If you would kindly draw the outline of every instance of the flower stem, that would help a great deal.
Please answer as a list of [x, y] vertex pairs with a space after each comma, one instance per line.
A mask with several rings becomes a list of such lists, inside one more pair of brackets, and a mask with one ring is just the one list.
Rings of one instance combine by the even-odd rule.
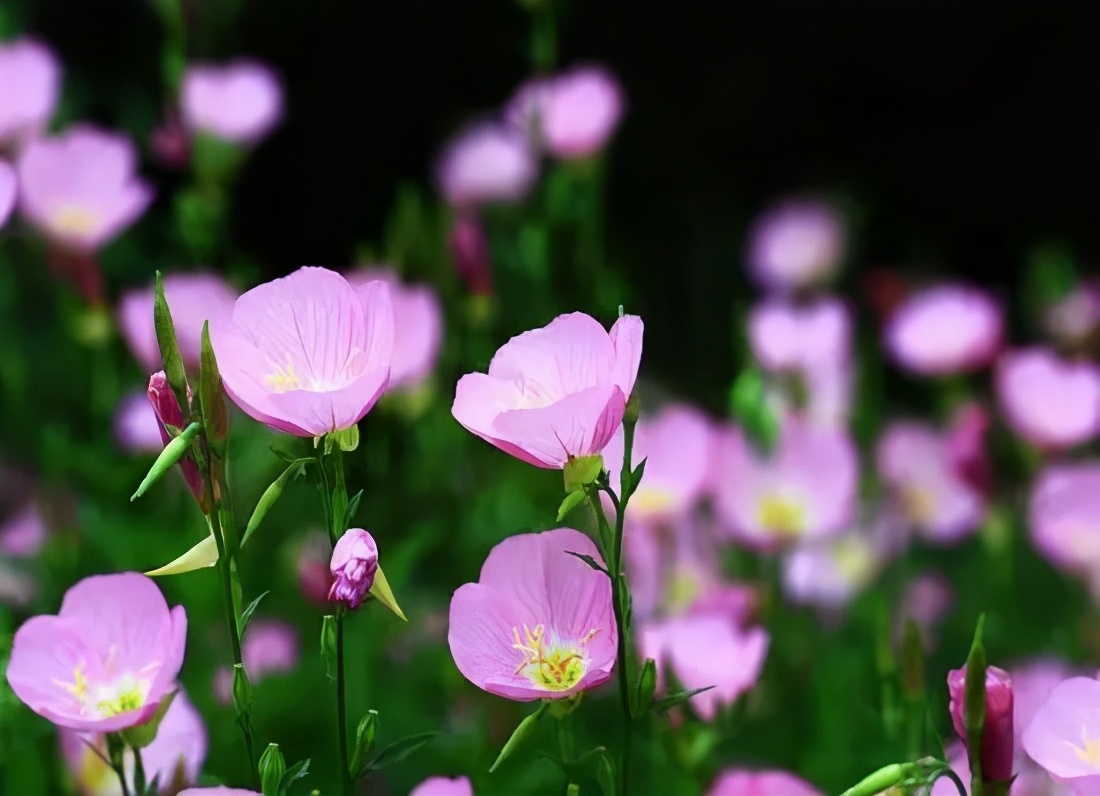
[[[347, 730], [346, 684], [344, 654], [344, 611], [341, 607], [336, 613], [336, 689], [342, 792], [346, 796], [353, 796], [354, 783], [350, 769]], [[323, 461], [319, 467], [326, 494], [325, 511], [331, 543], [334, 548], [342, 533], [348, 500], [342, 451], [337, 444], [330, 453], [334, 466], [334, 483], [330, 489]]]
[[146, 790], [146, 775], [142, 755], [142, 750], [136, 746], [131, 748], [134, 758], [134, 789], [137, 796], [145, 796]]
[[110, 765], [119, 779], [123, 796], [131, 796], [131, 792], [128, 780], [125, 773], [124, 756], [125, 750], [125, 744], [118, 733], [108, 733], [106, 737]]
[[[563, 765], [567, 766], [572, 763], [574, 756], [574, 741], [572, 712], [559, 717], [556, 722], [560, 753]], [[578, 786], [572, 782], [571, 774], [566, 773], [565, 792], [567, 796]]]
[[631, 645], [630, 596], [623, 569], [623, 543], [627, 505], [636, 485], [632, 484], [632, 447], [636, 422], [624, 420], [623, 460], [620, 478], [620, 495], [617, 507], [611, 566], [613, 600], [618, 634], [618, 681], [623, 711], [624, 737], [620, 777], [620, 793], [624, 796], [628, 793], [629, 768], [632, 750], [633, 716], [630, 691]]
[[344, 652], [344, 610], [339, 610], [336, 615], [337, 701], [339, 742], [341, 758], [342, 784], [344, 796], [352, 796], [353, 790], [352, 772], [350, 770], [347, 734]]

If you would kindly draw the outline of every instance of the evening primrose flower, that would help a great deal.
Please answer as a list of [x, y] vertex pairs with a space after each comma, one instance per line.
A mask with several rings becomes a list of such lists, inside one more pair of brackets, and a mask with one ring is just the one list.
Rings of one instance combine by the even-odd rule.
[[40, 42], [27, 38], [0, 43], [0, 145], [12, 141], [21, 142], [40, 133], [47, 125], [55, 109], [60, 94], [61, 67], [54, 53]]
[[595, 687], [611, 678], [617, 652], [617, 635], [609, 578], [570, 553], [589, 556], [602, 566], [602, 560], [593, 542], [579, 531], [562, 529], [510, 537], [493, 548], [484, 564], [478, 582], [463, 585], [455, 592], [450, 605], [448, 643], [457, 668], [469, 681], [490, 693], [524, 703], [538, 699], [561, 699]]
[[1040, 449], [1057, 450], [1085, 442], [1100, 433], [1100, 367], [1088, 362], [1074, 362], [1061, 359], [1054, 351], [1038, 347], [1003, 353], [997, 365], [996, 380], [998, 398], [1008, 424], [1017, 434]]
[[1080, 462], [1048, 466], [1036, 479], [1029, 498], [1028, 517], [1032, 541], [1037, 550], [1052, 563], [1069, 571], [1089, 577], [1095, 592], [1100, 595], [1100, 499], [1100, 460], [1087, 460]]
[[641, 358], [643, 327], [640, 317], [628, 315], [619, 318], [608, 333], [599, 322], [582, 312], [559, 316], [547, 326], [520, 334], [501, 347], [490, 362], [487, 374], [471, 373], [460, 378], [451, 412], [463, 427], [500, 449], [535, 466], [551, 469], [563, 468], [570, 458], [600, 454], [622, 422], [626, 402], [633, 390]]
[[28, 222], [58, 246], [79, 253], [93, 252], [109, 242], [133, 223], [147, 208], [153, 197], [152, 187], [139, 179], [136, 174], [137, 154], [128, 137], [80, 124], [57, 136], [33, 140], [24, 150], [17, 164], [20, 187], [19, 209]]
[[445, 200], [452, 206], [466, 208], [495, 202], [514, 203], [523, 199], [532, 188], [537, 176], [538, 165], [526, 136], [521, 129], [489, 122], [476, 124], [462, 130], [445, 148], [439, 159], [437, 167], [437, 182]]
[[410, 792], [409, 796], [473, 796], [473, 788], [470, 779], [463, 776], [452, 778], [437, 776], [428, 778], [419, 784]]
[[15, 171], [9, 164], [0, 159], [0, 228], [3, 228], [15, 205], [17, 196], [17, 180]]
[[721, 771], [707, 792], [706, 796], [822, 796], [822, 792], [809, 783], [790, 773], [779, 770], [759, 770], [728, 768]]
[[920, 375], [937, 376], [976, 370], [991, 363], [1001, 346], [1003, 321], [1001, 308], [988, 294], [975, 288], [959, 284], [941, 284], [913, 293], [895, 310], [888, 323], [886, 331], [886, 347], [896, 362], [906, 370]]
[[276, 430], [302, 437], [318, 437], [353, 427], [373, 406], [388, 385], [394, 344], [394, 319], [388, 286], [375, 280], [355, 290], [341, 275], [320, 267], [304, 267], [287, 276], [258, 286], [239, 297], [230, 316], [211, 321], [211, 336], [226, 392], [246, 414]]
[[[251, 621], [242, 640], [242, 663], [253, 687], [269, 674], [290, 672], [296, 667], [300, 657], [299, 643], [297, 630], [288, 623], [274, 619], [261, 618]], [[217, 700], [227, 705], [232, 703], [233, 671], [223, 666], [215, 673], [214, 690]]]
[[756, 219], [750, 232], [747, 259], [750, 272], [761, 286], [772, 291], [785, 292], [794, 291], [826, 280], [832, 276], [843, 257], [846, 242], [844, 225], [838, 213], [827, 203], [816, 199], [792, 198], [783, 201], [769, 208]]
[[254, 143], [267, 134], [280, 120], [282, 113], [282, 89], [274, 73], [265, 65], [250, 60], [239, 60], [224, 65], [194, 64], [187, 68], [182, 78], [180, 92], [181, 115], [184, 126], [192, 132], [203, 132], [225, 141], [248, 144]]
[[594, 66], [580, 66], [548, 79], [539, 78], [522, 86], [505, 108], [505, 119], [526, 128], [553, 157], [568, 160], [592, 156], [602, 149], [616, 129], [623, 114], [624, 102], [622, 89], [615, 77], [605, 69]]
[[151, 720], [161, 701], [174, 687], [183, 660], [187, 621], [182, 605], [170, 610], [155, 583], [137, 572], [87, 577], [66, 591], [59, 614], [32, 617], [16, 631], [6, 677], [15, 695], [31, 709], [60, 727], [93, 732], [115, 732]]
[[1080, 795], [1096, 793], [1100, 786], [1100, 709], [1100, 680], [1083, 677], [1075, 677], [1064, 681], [1055, 687], [1023, 733], [1022, 742], [1027, 754], [1054, 778], [1071, 784]]

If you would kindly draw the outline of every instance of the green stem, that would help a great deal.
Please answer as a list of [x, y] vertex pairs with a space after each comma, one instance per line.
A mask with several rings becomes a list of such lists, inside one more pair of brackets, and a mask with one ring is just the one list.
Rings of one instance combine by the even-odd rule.
[[550, 72], [553, 68], [556, 60], [557, 40], [554, 13], [551, 0], [536, 0], [531, 4], [532, 26], [532, 64], [536, 71]]
[[[560, 752], [563, 764], [567, 766], [572, 763], [574, 756], [574, 740], [572, 712], [558, 717], [556, 724]], [[571, 781], [571, 776], [566, 774], [565, 791], [567, 795], [578, 786]]]
[[120, 736], [116, 733], [108, 733], [107, 738], [108, 755], [111, 767], [115, 772], [119, 779], [123, 796], [131, 796], [129, 783], [125, 774], [124, 757], [125, 745]]
[[142, 750], [136, 747], [132, 747], [132, 752], [134, 756], [134, 788], [137, 796], [144, 796], [146, 792], [146, 776], [142, 756]]
[[337, 679], [336, 683], [337, 693], [338, 725], [339, 742], [341, 757], [342, 784], [344, 796], [353, 796], [353, 782], [350, 767], [347, 734], [347, 725], [345, 683], [344, 648], [344, 610], [339, 610], [336, 615], [336, 637]]
[[630, 697], [631, 646], [631, 624], [628, 612], [630, 597], [623, 569], [623, 543], [627, 505], [635, 487], [632, 482], [632, 448], [636, 422], [624, 421], [623, 461], [620, 482], [621, 494], [619, 498], [614, 539], [613, 590], [613, 596], [618, 632], [618, 661], [620, 697], [624, 713], [624, 741], [620, 785], [623, 796], [628, 793], [628, 775], [632, 749], [633, 720]]
[[[344, 611], [341, 607], [336, 614], [336, 690], [338, 721], [338, 732], [341, 763], [341, 783], [344, 796], [353, 796], [354, 783], [350, 769], [347, 733], [347, 716], [344, 642]], [[322, 461], [320, 468], [327, 498], [326, 503], [326, 521], [328, 525], [331, 542], [334, 547], [345, 529], [340, 527], [347, 509], [347, 493], [342, 449], [337, 445], [333, 448], [331, 457], [334, 463], [334, 485], [330, 489], [325, 469]]]

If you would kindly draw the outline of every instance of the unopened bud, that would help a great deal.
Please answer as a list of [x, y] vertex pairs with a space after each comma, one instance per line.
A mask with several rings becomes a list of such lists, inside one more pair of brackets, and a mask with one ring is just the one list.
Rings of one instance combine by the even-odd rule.
[[378, 565], [378, 553], [377, 546], [372, 536], [364, 529], [348, 529], [336, 543], [330, 562], [330, 568], [334, 581], [329, 592], [329, 601], [343, 604], [351, 609], [357, 608], [363, 601], [373, 585]]
[[[981, 738], [981, 768], [984, 782], [1007, 781], [1011, 779], [1014, 749], [1013, 710], [1014, 703], [1012, 682], [1008, 672], [990, 665], [986, 670], [984, 727]], [[967, 739], [965, 715], [966, 668], [950, 671], [947, 679], [950, 695], [949, 711], [955, 731], [965, 743]]]

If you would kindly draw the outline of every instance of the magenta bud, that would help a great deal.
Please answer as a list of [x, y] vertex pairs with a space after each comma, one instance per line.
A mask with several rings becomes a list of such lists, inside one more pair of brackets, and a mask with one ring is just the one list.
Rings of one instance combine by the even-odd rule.
[[353, 528], [345, 532], [335, 545], [330, 563], [330, 568], [334, 581], [329, 591], [328, 599], [354, 609], [362, 603], [373, 584], [378, 565], [378, 555], [377, 546], [372, 536], [366, 530]]
[[449, 244], [457, 273], [469, 292], [475, 295], [491, 295], [493, 291], [492, 266], [489, 245], [479, 221], [475, 218], [465, 215], [458, 215], [454, 221], [449, 237]]
[[[167, 445], [173, 437], [167, 427], [172, 427], [178, 433], [182, 431], [186, 423], [181, 407], [169, 384], [164, 371], [158, 371], [150, 377], [147, 394], [159, 421], [162, 442]], [[192, 456], [188, 453], [179, 462], [188, 486], [204, 511], [208, 511], [202, 474]], [[190, 388], [187, 395], [190, 399]]]
[[[1012, 681], [1007, 671], [990, 665], [986, 670], [985, 709], [985, 720], [981, 743], [981, 764], [983, 779], [987, 782], [1004, 782], [1012, 779], [1014, 748], [1014, 732], [1013, 717], [1014, 705]], [[947, 679], [950, 697], [949, 711], [955, 731], [965, 744], [967, 738], [964, 718], [966, 667], [949, 671]]]

